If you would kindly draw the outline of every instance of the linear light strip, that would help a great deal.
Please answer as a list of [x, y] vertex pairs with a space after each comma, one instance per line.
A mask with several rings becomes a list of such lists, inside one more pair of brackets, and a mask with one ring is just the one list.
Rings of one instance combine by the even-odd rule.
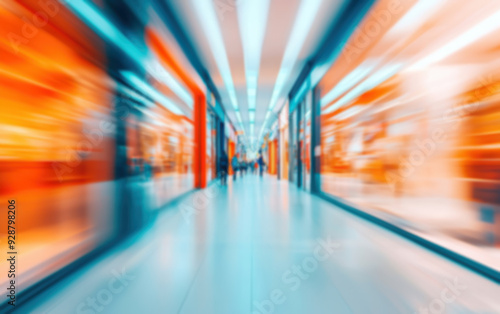
[[294, 67], [305, 42], [322, 3], [322, 0], [302, 0], [298, 11], [298, 15], [295, 21], [285, 52], [273, 92], [269, 108], [271, 111], [276, 104], [291, 73]]
[[[232, 77], [231, 71], [221, 31], [215, 10], [213, 0], [191, 0], [192, 6], [201, 24], [203, 32], [208, 39], [208, 43], [219, 70], [230, 98], [231, 104], [234, 110], [238, 110], [238, 106], [234, 83]], [[242, 129], [244, 125], [240, 122]]]
[[298, 9], [298, 13], [293, 26], [287, 45], [285, 52], [271, 98], [268, 113], [262, 127], [260, 134], [262, 136], [267, 123], [267, 120], [270, 116], [269, 111], [272, 111], [278, 101], [281, 94], [294, 67], [312, 26], [323, 1], [321, 0], [302, 0]]
[[[253, 0], [240, 3], [237, 7], [238, 18], [240, 33], [242, 40], [247, 88], [248, 106], [249, 111], [255, 110], [260, 66], [261, 61], [262, 49], [266, 32], [270, 2], [269, 0]], [[249, 113], [250, 124], [255, 121], [255, 113]]]

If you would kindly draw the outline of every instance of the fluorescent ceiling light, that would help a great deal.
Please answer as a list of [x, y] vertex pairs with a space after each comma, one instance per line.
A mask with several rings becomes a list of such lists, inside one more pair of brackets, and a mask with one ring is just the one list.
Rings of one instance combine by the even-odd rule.
[[281, 94], [294, 67], [300, 53], [306, 40], [313, 23], [322, 4], [322, 0], [302, 0], [298, 12], [298, 16], [297, 16], [290, 35], [278, 75], [273, 92], [269, 108], [273, 109]]
[[[281, 95], [289, 77], [294, 67], [305, 42], [322, 3], [322, 0], [302, 0], [298, 9], [298, 14], [296, 18], [288, 41], [274, 88], [269, 106], [269, 110], [273, 109]], [[262, 129], [264, 129], [269, 115], [269, 111], [263, 124]]]
[[208, 44], [210, 45], [211, 51], [223, 80], [230, 98], [231, 103], [234, 109], [238, 109], [237, 99], [234, 85], [228, 59], [222, 35], [215, 10], [213, 0], [191, 0], [192, 6], [194, 9], [200, 22], [205, 35], [208, 39]]
[[247, 88], [248, 94], [248, 107], [250, 111], [256, 108], [256, 98], [260, 65], [261, 60], [262, 48], [265, 36], [270, 4], [270, 0], [252, 0], [250, 1], [244, 1], [237, 6], [238, 18], [240, 33], [242, 40]]

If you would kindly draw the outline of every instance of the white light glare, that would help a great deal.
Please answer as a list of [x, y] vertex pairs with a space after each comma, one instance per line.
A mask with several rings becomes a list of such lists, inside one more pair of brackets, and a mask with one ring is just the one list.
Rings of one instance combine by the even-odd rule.
[[487, 35], [499, 29], [500, 27], [500, 11], [498, 11], [487, 18], [483, 20], [467, 31], [453, 40], [443, 46], [436, 51], [419, 61], [409, 69], [412, 70], [424, 68], [432, 64], [440, 61], [478, 40]]
[[354, 100], [363, 93], [367, 91], [372, 89], [390, 78], [394, 75], [402, 68], [402, 64], [398, 63], [398, 64], [387, 65], [358, 85], [354, 88], [348, 93], [334, 104], [326, 109], [323, 114], [327, 114], [332, 112], [348, 104]]
[[326, 95], [321, 99], [321, 107], [325, 106], [342, 95], [358, 82], [362, 80], [375, 68], [376, 64], [373, 60], [367, 60], [347, 75]]

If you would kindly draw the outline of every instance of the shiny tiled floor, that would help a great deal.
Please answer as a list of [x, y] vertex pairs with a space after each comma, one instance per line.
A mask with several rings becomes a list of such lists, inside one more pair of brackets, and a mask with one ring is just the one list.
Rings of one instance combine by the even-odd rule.
[[224, 188], [213, 184], [209, 189], [192, 194], [179, 203], [168, 208], [151, 228], [112, 251], [105, 257], [82, 270], [33, 301], [39, 306], [28, 307], [28, 311], [46, 313], [212, 313], [220, 314], [263, 313], [500, 313], [500, 286], [394, 234], [356, 217], [316, 197], [275, 179], [248, 175]]

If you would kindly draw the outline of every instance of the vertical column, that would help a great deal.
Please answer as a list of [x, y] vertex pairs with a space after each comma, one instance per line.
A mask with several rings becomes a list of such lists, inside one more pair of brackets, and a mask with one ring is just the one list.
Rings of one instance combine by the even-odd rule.
[[236, 147], [235, 149], [235, 144], [230, 138], [228, 148], [228, 157], [229, 167], [228, 174], [231, 175], [233, 174], [233, 170], [231, 164], [231, 160], [234, 155], [235, 155]]
[[147, 38], [150, 45], [160, 57], [163, 62], [168, 65], [171, 70], [183, 81], [192, 93], [194, 101], [193, 117], [194, 127], [194, 154], [193, 158], [194, 188], [204, 188], [206, 185], [206, 129], [206, 124], [207, 106], [205, 93], [200, 90], [195, 82], [176, 60], [174, 55], [162, 41], [160, 36], [152, 29], [148, 28], [146, 32]]
[[278, 139], [274, 139], [272, 142], [272, 147], [273, 155], [272, 160], [273, 168], [272, 173], [273, 175], [277, 174], [278, 168]]
[[321, 95], [320, 90], [317, 86], [313, 90], [313, 94], [311, 118], [311, 176], [311, 192], [314, 194], [319, 194], [321, 191], [321, 110], [320, 99]]
[[217, 119], [217, 132], [216, 139], [217, 137], [216, 161], [216, 173], [218, 177], [221, 171], [220, 166], [220, 159], [223, 155], [225, 151], [227, 156], [227, 153], [225, 147], [225, 124], [223, 120]]
[[[133, 109], [134, 105], [124, 92], [118, 87], [115, 91], [115, 98], [113, 108], [113, 117], [116, 124], [115, 135], [115, 162], [114, 169], [115, 191], [114, 199], [115, 203], [114, 209], [118, 236], [123, 236], [140, 228], [144, 219], [143, 196], [143, 186], [134, 183], [129, 176], [127, 152], [127, 121], [126, 117], [133, 114]], [[136, 12], [132, 12], [127, 6], [122, 3], [110, 0], [107, 0], [102, 2], [102, 9], [113, 21], [120, 30], [130, 39], [139, 45], [145, 45], [144, 38], [144, 25], [137, 17]], [[106, 44], [106, 50], [108, 58], [108, 72], [112, 77], [121, 71], [129, 71], [140, 77], [144, 75], [143, 70], [135, 66], [135, 62], [121, 52], [112, 44]], [[136, 112], [135, 115], [140, 124], [141, 114]]]
[[294, 152], [293, 133], [294, 127], [292, 113], [289, 107], [288, 118], [288, 131], [289, 135], [288, 146], [288, 154], [289, 158], [288, 163], [288, 180], [292, 182], [293, 180], [294, 157]]
[[297, 119], [295, 129], [296, 127], [296, 137], [297, 153], [295, 158], [297, 159], [297, 186], [299, 187], [303, 187], [302, 163], [303, 143], [303, 142], [300, 136], [301, 134], [302, 117], [303, 115], [302, 110], [303, 112], [303, 104], [299, 103], [296, 110], [297, 110]]
[[206, 96], [201, 92], [195, 93], [194, 116], [195, 144], [194, 147], [194, 162], [195, 184], [195, 188], [205, 188], [207, 183], [206, 146], [206, 121], [207, 109]]
[[282, 179], [282, 172], [281, 165], [283, 161], [282, 162], [281, 149], [282, 142], [281, 133], [281, 117], [279, 113], [278, 118], [278, 122], [277, 141], [277, 179], [280, 180]]

